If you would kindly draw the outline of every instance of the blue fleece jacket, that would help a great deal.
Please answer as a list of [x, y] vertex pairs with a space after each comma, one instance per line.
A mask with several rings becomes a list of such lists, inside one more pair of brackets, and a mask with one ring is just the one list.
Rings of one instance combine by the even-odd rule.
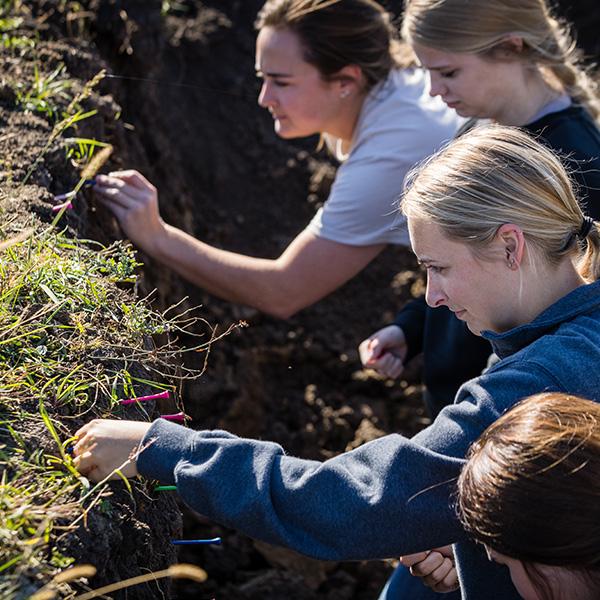
[[337, 560], [375, 559], [396, 556], [454, 543], [463, 596], [467, 600], [519, 599], [505, 568], [488, 562], [481, 548], [468, 540], [456, 519], [453, 503], [454, 486], [469, 446], [492, 422], [523, 397], [543, 391], [564, 391], [600, 401], [600, 282], [578, 288], [548, 308], [532, 322], [501, 334], [485, 333], [501, 360], [483, 375], [462, 385], [454, 404], [443, 409], [432, 425], [411, 439], [393, 433], [324, 462], [288, 457], [278, 444], [240, 438], [223, 431], [193, 431], [160, 419], [153, 423], [143, 443], [153, 442], [139, 456], [138, 469], [141, 474], [177, 486], [180, 496], [191, 507], [215, 521], [270, 543], [286, 546], [313, 557]]

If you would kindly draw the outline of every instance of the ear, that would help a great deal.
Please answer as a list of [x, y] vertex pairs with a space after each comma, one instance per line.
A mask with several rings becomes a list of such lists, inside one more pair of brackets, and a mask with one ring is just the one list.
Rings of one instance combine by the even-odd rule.
[[524, 47], [523, 38], [516, 35], [510, 34], [494, 47], [493, 52], [494, 57], [501, 60], [509, 60], [517, 58], [522, 54]]
[[341, 96], [344, 97], [353, 92], [362, 91], [366, 82], [362, 69], [357, 65], [350, 64], [344, 67], [331, 77], [331, 80], [338, 86]]
[[518, 270], [522, 264], [525, 247], [525, 241], [523, 231], [518, 225], [512, 224], [503, 224], [497, 231], [495, 237], [500, 244], [503, 252], [503, 258], [507, 266], [511, 270]]

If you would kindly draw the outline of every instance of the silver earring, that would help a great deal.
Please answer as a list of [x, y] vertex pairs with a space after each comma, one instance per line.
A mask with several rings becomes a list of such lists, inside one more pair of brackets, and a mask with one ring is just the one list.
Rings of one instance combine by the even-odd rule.
[[346, 88], [340, 91], [340, 98], [345, 98], [349, 96], [350, 90]]

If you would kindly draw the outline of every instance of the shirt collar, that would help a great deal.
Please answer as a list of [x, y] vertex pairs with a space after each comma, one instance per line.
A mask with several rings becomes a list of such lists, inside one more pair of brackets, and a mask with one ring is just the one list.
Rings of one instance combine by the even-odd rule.
[[483, 331], [482, 336], [490, 341], [496, 354], [502, 359], [515, 353], [556, 328], [563, 323], [571, 320], [580, 315], [588, 313], [600, 308], [600, 281], [580, 286], [547, 308], [532, 321], [514, 328], [502, 333], [497, 333], [490, 331]]

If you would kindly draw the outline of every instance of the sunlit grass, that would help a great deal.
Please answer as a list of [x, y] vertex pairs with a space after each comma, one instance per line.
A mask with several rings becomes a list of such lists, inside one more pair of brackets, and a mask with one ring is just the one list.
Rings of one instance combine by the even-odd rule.
[[[0, 252], [0, 471], [0, 598], [32, 577], [41, 584], [73, 562], [60, 543], [71, 529], [84, 526], [86, 510], [101, 510], [106, 485], [93, 488], [77, 472], [66, 449], [79, 422], [95, 416], [124, 415], [124, 410], [116, 401], [120, 398], [173, 387], [177, 376], [196, 376], [182, 369], [176, 338], [198, 322], [189, 315], [175, 319], [153, 310], [146, 300], [135, 299], [136, 270], [139, 266], [130, 247], [120, 242], [106, 249], [96, 243], [73, 240], [49, 227]], [[150, 418], [143, 411], [140, 418]]]

